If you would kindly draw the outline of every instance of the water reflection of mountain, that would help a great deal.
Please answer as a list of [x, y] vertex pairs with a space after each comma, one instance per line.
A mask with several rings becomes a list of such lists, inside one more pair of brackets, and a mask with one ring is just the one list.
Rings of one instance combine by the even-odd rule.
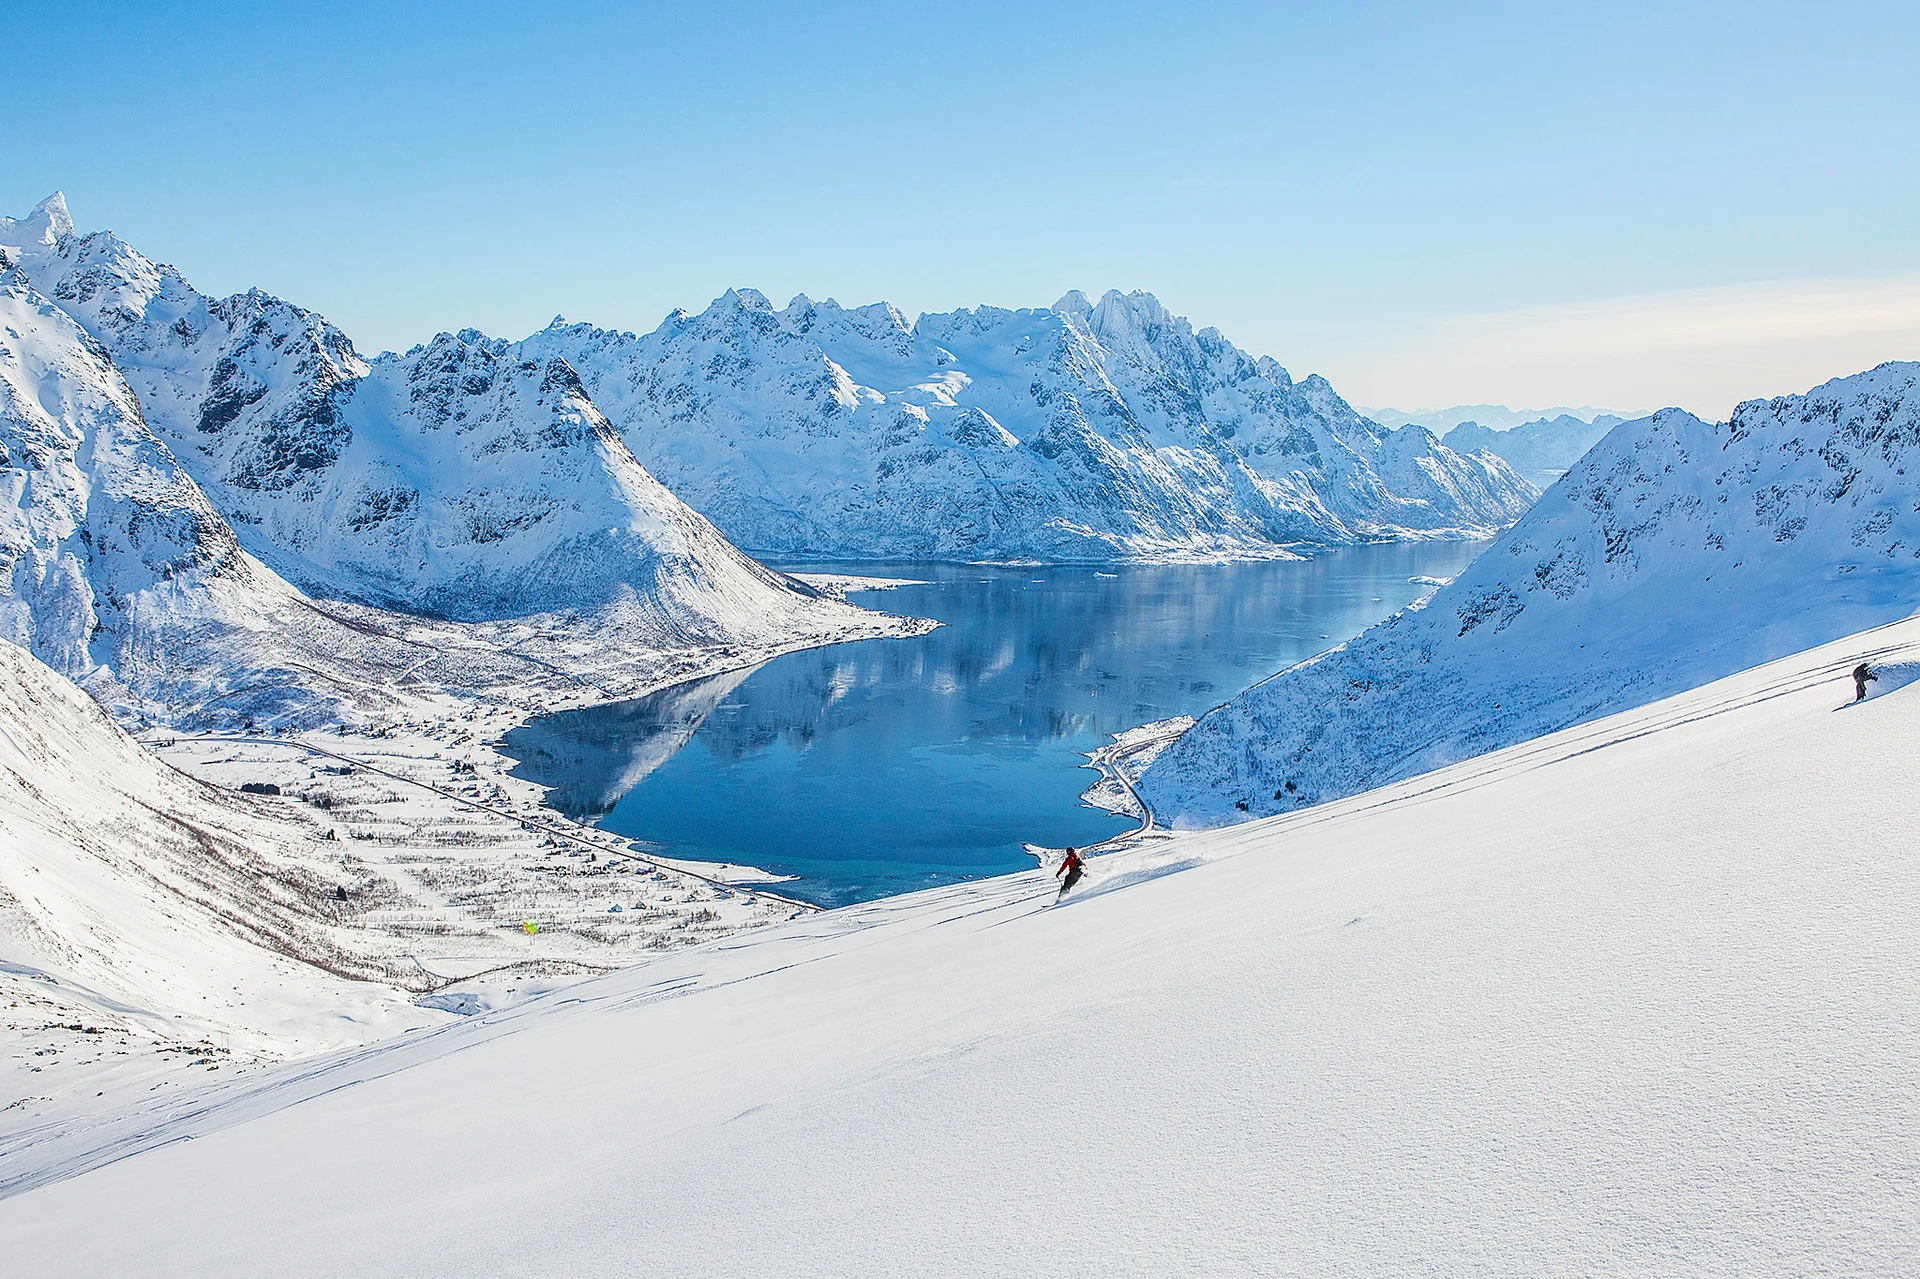
[[702, 723], [756, 668], [751, 667], [671, 687], [645, 697], [624, 702], [537, 717], [507, 732], [503, 751], [518, 762], [510, 774], [550, 788], [547, 803], [575, 820], [590, 820], [606, 814], [621, 797], [673, 755], [692, 737]]
[[[1383, 611], [1377, 593], [1386, 581], [1408, 589], [1395, 564], [1400, 548], [1379, 548], [1381, 577], [1354, 574], [1352, 562], [1270, 565], [1136, 567], [1111, 580], [1080, 570], [945, 570], [945, 581], [885, 596], [886, 606], [940, 618], [947, 626], [917, 640], [867, 642], [786, 656], [760, 671], [729, 707], [700, 726], [699, 741], [720, 760], [740, 761], [780, 741], [799, 753], [844, 730], [874, 721], [859, 737], [868, 742], [1031, 743], [1113, 732], [1145, 721], [1203, 710], [1274, 670], [1265, 656], [1279, 651], [1305, 656], [1325, 645], [1322, 637], [1346, 609], [1369, 621]], [[1046, 589], [1027, 589], [1041, 576]]]
[[757, 865], [801, 877], [793, 891], [834, 903], [1031, 865], [1021, 843], [1090, 843], [1117, 828], [1115, 818], [1080, 807], [1083, 755], [1111, 732], [1179, 714], [1199, 714], [1246, 686], [1345, 637], [1423, 593], [1410, 579], [1452, 573], [1472, 555], [1470, 547], [1402, 546], [1355, 548], [1309, 562], [1216, 566], [1125, 567], [1114, 571], [873, 565], [873, 573], [927, 582], [858, 601], [947, 624], [915, 639], [866, 641], [785, 655], [757, 669], [673, 689], [636, 702], [545, 717], [508, 736], [507, 751], [523, 761], [517, 773], [556, 788], [551, 802], [576, 816], [604, 817], [608, 828], [690, 857]]

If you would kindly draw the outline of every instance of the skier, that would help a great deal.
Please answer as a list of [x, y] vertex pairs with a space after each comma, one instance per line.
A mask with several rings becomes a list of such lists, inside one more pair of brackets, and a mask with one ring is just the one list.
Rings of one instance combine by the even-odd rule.
[[1877, 681], [1878, 677], [1870, 668], [1867, 663], [1863, 662], [1853, 670], [1852, 675], [1856, 685], [1856, 702], [1865, 698], [1867, 694], [1865, 685], [1869, 681]]
[[1084, 861], [1073, 847], [1068, 847], [1060, 865], [1056, 870], [1056, 877], [1065, 874], [1056, 902], [1083, 877]]

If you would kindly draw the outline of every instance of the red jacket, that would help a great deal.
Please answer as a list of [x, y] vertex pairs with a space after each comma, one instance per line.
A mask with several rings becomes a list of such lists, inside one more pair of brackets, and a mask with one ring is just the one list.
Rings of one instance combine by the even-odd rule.
[[1066, 872], [1077, 870], [1082, 868], [1084, 864], [1082, 857], [1076, 852], [1069, 851], [1060, 866], [1056, 871], [1056, 877]]

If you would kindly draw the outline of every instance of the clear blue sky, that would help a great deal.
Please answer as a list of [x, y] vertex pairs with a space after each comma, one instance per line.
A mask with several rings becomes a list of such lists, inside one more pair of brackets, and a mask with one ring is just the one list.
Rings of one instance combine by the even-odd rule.
[[[62, 187], [82, 228], [109, 227], [213, 293], [258, 285], [328, 314], [370, 352], [466, 325], [518, 337], [555, 315], [642, 330], [733, 285], [922, 309], [1048, 303], [1066, 289], [1149, 288], [1175, 310], [1301, 372], [1320, 370], [1359, 403], [1679, 402], [1723, 414], [1719, 395], [1795, 389], [1769, 341], [1836, 375], [1920, 345], [1920, 5], [1903, 4], [1277, 5], [998, 4], [739, 4], [25, 5], [8, 14], [0, 210], [17, 214]], [[1684, 331], [1648, 344], [1650, 314]]]

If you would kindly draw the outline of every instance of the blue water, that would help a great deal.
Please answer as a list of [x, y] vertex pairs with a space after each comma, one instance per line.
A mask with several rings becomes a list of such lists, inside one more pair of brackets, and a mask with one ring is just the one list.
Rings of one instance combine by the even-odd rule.
[[871, 607], [940, 619], [946, 625], [922, 638], [862, 642], [786, 655], [755, 670], [686, 684], [637, 701], [541, 717], [507, 734], [516, 774], [554, 788], [549, 803], [676, 857], [757, 866], [801, 878], [781, 891], [822, 904], [840, 904], [1033, 866], [1024, 841], [1053, 847], [1091, 843], [1133, 824], [1080, 803], [1079, 794], [1097, 778], [1084, 757], [1121, 729], [1183, 713], [1200, 714], [1260, 678], [1346, 638], [1426, 592], [1412, 577], [1453, 575], [1483, 544], [1383, 545], [1327, 552], [1308, 562], [1114, 568], [995, 568], [924, 564], [868, 565], [856, 571], [928, 583], [853, 597]]

